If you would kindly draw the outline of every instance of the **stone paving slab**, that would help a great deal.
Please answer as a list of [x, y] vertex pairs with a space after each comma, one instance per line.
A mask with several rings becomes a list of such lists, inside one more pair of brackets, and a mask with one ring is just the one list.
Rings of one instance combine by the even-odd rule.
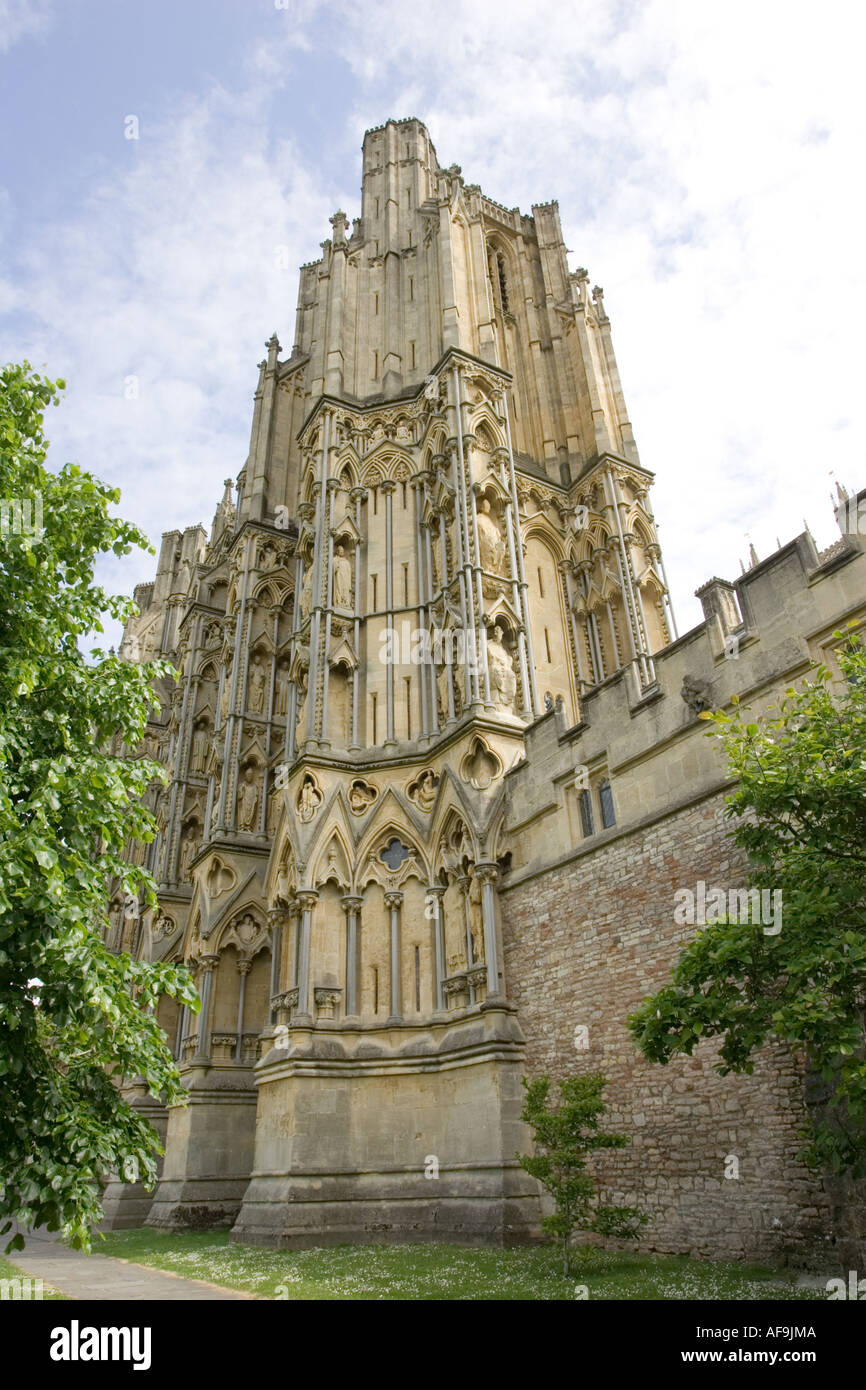
[[39, 1278], [71, 1299], [102, 1301], [144, 1301], [161, 1300], [198, 1301], [250, 1299], [254, 1296], [145, 1266], [137, 1265], [115, 1257], [88, 1255], [70, 1249], [48, 1236], [30, 1235], [23, 1250], [13, 1252], [6, 1258], [27, 1275]]

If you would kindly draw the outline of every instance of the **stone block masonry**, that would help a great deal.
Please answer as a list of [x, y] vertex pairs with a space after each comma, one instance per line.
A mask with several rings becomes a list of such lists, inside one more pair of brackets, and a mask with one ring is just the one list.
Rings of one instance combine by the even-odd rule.
[[629, 1148], [602, 1155], [598, 1163], [607, 1201], [640, 1205], [651, 1215], [641, 1243], [646, 1250], [783, 1263], [828, 1263], [834, 1249], [829, 1196], [824, 1186], [797, 1158], [804, 1115], [802, 1059], [774, 1047], [758, 1057], [753, 1075], [721, 1077], [714, 1069], [718, 1046], [710, 1040], [664, 1067], [643, 1059], [627, 1031], [626, 1018], [644, 998], [662, 987], [692, 929], [674, 924], [674, 892], [699, 880], [732, 882], [739, 866], [723, 815], [724, 797], [720, 795], [618, 837], [539, 875], [529, 876], [502, 891], [505, 966], [527, 1040], [526, 1071], [560, 1078], [582, 1069], [602, 1072], [609, 1078], [607, 1127], [632, 1136]]

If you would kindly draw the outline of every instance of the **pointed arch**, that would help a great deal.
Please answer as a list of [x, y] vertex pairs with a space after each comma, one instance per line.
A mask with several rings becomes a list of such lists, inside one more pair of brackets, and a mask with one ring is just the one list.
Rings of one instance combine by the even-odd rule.
[[[384, 816], [374, 816], [373, 822], [364, 833], [356, 854], [356, 890], [361, 890], [369, 881], [379, 881], [384, 887], [391, 878], [395, 878], [401, 882], [410, 877], [417, 877], [425, 884], [430, 882], [430, 869], [428, 857], [423, 848], [421, 838], [405, 814], [396, 814], [397, 805], [388, 806], [387, 796], [383, 804], [388, 810]], [[411, 853], [393, 873], [381, 856], [382, 852], [392, 840], [397, 840]]]

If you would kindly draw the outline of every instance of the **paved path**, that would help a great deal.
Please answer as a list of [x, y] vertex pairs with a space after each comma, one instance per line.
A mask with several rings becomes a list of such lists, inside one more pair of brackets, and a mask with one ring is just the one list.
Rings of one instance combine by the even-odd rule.
[[27, 1275], [37, 1277], [72, 1299], [101, 1301], [174, 1300], [224, 1300], [247, 1299], [253, 1296], [111, 1257], [85, 1254], [71, 1250], [48, 1235], [32, 1235], [27, 1238], [25, 1249], [13, 1252], [6, 1258]]

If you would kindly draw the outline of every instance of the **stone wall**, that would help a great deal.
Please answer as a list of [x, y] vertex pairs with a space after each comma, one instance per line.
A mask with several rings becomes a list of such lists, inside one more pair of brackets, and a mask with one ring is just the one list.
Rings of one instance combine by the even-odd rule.
[[[674, 891], [698, 882], [746, 883], [722, 814], [725, 799], [720, 793], [641, 828], [586, 843], [565, 863], [502, 888], [505, 971], [527, 1040], [527, 1071], [560, 1077], [585, 1069], [607, 1075], [608, 1127], [631, 1135], [630, 1148], [603, 1156], [599, 1166], [609, 1201], [640, 1205], [651, 1215], [642, 1240], [642, 1248], [712, 1257], [828, 1265], [834, 1253], [825, 1187], [796, 1158], [804, 1115], [802, 1075], [798, 1060], [778, 1049], [762, 1053], [751, 1076], [720, 1076], [714, 1071], [715, 1044], [702, 1044], [691, 1058], [678, 1058], [665, 1067], [644, 1061], [627, 1032], [626, 1016], [663, 984], [691, 928], [674, 924]], [[724, 1178], [728, 1154], [739, 1159], [739, 1179]], [[575, 1029], [588, 1029], [588, 1049], [576, 1047]]]

